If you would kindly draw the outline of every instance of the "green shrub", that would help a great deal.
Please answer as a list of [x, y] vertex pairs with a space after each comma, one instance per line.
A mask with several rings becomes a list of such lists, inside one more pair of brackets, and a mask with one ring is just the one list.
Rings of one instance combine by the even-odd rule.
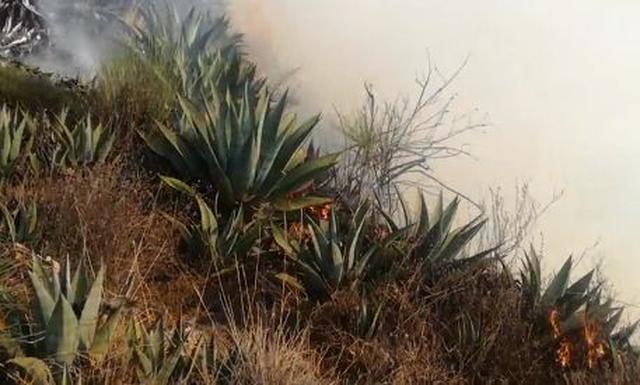
[[51, 111], [58, 111], [65, 107], [69, 108], [74, 115], [80, 112], [86, 108], [86, 104], [83, 100], [87, 89], [75, 80], [63, 79], [58, 78], [53, 75], [41, 72], [37, 69], [15, 62], [8, 62], [0, 60], [0, 101], [14, 107], [22, 107], [32, 112]]

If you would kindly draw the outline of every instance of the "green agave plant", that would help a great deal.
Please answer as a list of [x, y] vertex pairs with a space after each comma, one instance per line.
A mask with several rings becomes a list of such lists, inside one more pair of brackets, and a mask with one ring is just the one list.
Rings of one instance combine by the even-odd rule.
[[[334, 291], [344, 287], [356, 288], [361, 283], [366, 280], [375, 259], [386, 246], [403, 235], [405, 229], [401, 229], [390, 235], [382, 243], [370, 242], [365, 241], [365, 226], [371, 212], [365, 204], [356, 211], [349, 230], [339, 229], [336, 210], [332, 210], [328, 221], [321, 221], [317, 224], [313, 219], [308, 218], [308, 229], [311, 239], [311, 248], [306, 244], [291, 239], [276, 225], [272, 225], [272, 229], [274, 240], [295, 263], [301, 268], [304, 287], [309, 295], [316, 298], [329, 298]], [[281, 273], [278, 277], [289, 282], [296, 282], [295, 278]]]
[[553, 277], [545, 289], [542, 284], [541, 261], [539, 256], [533, 248], [526, 254], [520, 274], [520, 283], [526, 311], [534, 310], [542, 315], [543, 321], [547, 320], [550, 312], [554, 310], [559, 311], [560, 321], [566, 323], [571, 320], [576, 320], [580, 318], [577, 312], [590, 302], [595, 301], [598, 296], [598, 290], [591, 287], [594, 271], [589, 272], [570, 285], [570, 278], [574, 260], [570, 257], [566, 260], [560, 269]]
[[[120, 305], [107, 314], [102, 310], [103, 300], [104, 267], [98, 271], [95, 280], [91, 280], [83, 264], [79, 264], [72, 276], [68, 260], [64, 271], [60, 271], [56, 262], [52, 271], [44, 269], [38, 258], [34, 256], [30, 276], [35, 295], [33, 318], [35, 322], [23, 322], [10, 330], [11, 334], [5, 333], [0, 340], [3, 344], [1, 348], [16, 359], [14, 363], [20, 365], [28, 357], [27, 363], [30, 367], [38, 359], [51, 358], [61, 365], [71, 365], [80, 354], [86, 354], [94, 360], [103, 359], [109, 347], [112, 335], [122, 315], [123, 309]], [[28, 371], [29, 367], [22, 366]]]
[[207, 101], [205, 115], [198, 114], [183, 103], [186, 119], [176, 132], [159, 123], [157, 131], [141, 134], [153, 152], [170, 162], [174, 170], [185, 178], [202, 180], [216, 187], [224, 203], [233, 205], [244, 204], [269, 203], [279, 210], [294, 210], [313, 205], [319, 205], [328, 202], [327, 198], [306, 196], [296, 197], [291, 196], [310, 184], [334, 165], [338, 155], [330, 155], [308, 160], [302, 148], [320, 118], [315, 117], [300, 125], [296, 124], [295, 116], [284, 117], [287, 95], [283, 95], [276, 103], [272, 102], [271, 97], [265, 89], [258, 100], [254, 99], [246, 87], [244, 97], [239, 107], [228, 97], [222, 109], [217, 102]]
[[459, 204], [459, 198], [455, 198], [445, 208], [441, 193], [435, 211], [429, 216], [426, 204], [422, 195], [420, 201], [420, 214], [415, 228], [416, 242], [413, 248], [413, 254], [421, 259], [423, 268], [432, 271], [444, 266], [457, 265], [480, 260], [493, 253], [495, 249], [486, 250], [471, 256], [460, 258], [469, 242], [474, 238], [485, 224], [486, 220], [478, 218], [459, 227], [452, 229]]
[[171, 85], [179, 95], [188, 98], [194, 102], [199, 101], [215, 93], [229, 93], [237, 98], [241, 98], [245, 84], [251, 84], [250, 88], [257, 93], [264, 83], [264, 79], [256, 79], [256, 66], [245, 59], [239, 48], [240, 36], [229, 33], [229, 21], [223, 17], [215, 19], [209, 15], [192, 8], [183, 16], [176, 6], [164, 1], [161, 5], [149, 4], [141, 8], [140, 17], [136, 24], [131, 24], [132, 48], [155, 67], [160, 79]]
[[31, 242], [35, 240], [37, 236], [37, 224], [38, 220], [36, 202], [32, 202], [27, 206], [20, 204], [11, 211], [4, 203], [0, 203], [0, 211], [3, 215], [0, 218], [0, 242], [20, 243], [23, 244]]
[[357, 322], [355, 334], [360, 337], [368, 340], [372, 339], [379, 329], [381, 320], [384, 312], [384, 303], [381, 302], [377, 304], [370, 300], [363, 298], [359, 307], [357, 317]]
[[244, 211], [241, 207], [230, 215], [226, 225], [219, 225], [216, 215], [201, 196], [193, 189], [178, 179], [167, 177], [162, 177], [163, 182], [176, 190], [194, 198], [198, 205], [200, 222], [193, 224], [185, 224], [169, 216], [165, 216], [177, 227], [191, 255], [195, 257], [207, 256], [211, 258], [218, 258], [225, 260], [246, 255], [255, 242], [258, 235], [252, 223], [244, 225]]
[[612, 299], [602, 300], [602, 291], [599, 285], [593, 285], [594, 270], [590, 271], [571, 284], [571, 273], [574, 265], [571, 256], [567, 259], [545, 288], [543, 289], [541, 269], [541, 259], [537, 252], [532, 247], [525, 257], [520, 274], [520, 285], [523, 298], [523, 310], [525, 314], [537, 321], [539, 325], [550, 326], [556, 338], [577, 333], [583, 333], [588, 327], [588, 322], [597, 325], [598, 338], [605, 340], [609, 348], [613, 353], [612, 358], [617, 359], [616, 349], [631, 349], [630, 339], [640, 323], [639, 321], [625, 327], [618, 327], [624, 310], [622, 306], [616, 306]]
[[73, 123], [68, 123], [68, 110], [65, 109], [55, 117], [55, 122], [53, 126], [54, 144], [53, 152], [50, 156], [50, 163], [52, 167], [73, 167], [86, 166], [91, 164], [104, 162], [112, 149], [115, 135], [111, 130], [105, 128], [100, 124], [95, 125], [88, 114], [86, 118]]
[[148, 385], [167, 385], [179, 382], [175, 377], [180, 375], [182, 358], [185, 352], [186, 331], [181, 325], [172, 329], [166, 327], [162, 317], [151, 330], [147, 330], [140, 321], [132, 320], [129, 331], [129, 346], [136, 369], [137, 376], [141, 384]]
[[25, 142], [26, 133], [33, 130], [33, 122], [29, 115], [17, 109], [11, 109], [5, 105], [0, 110], [0, 137], [2, 141], [0, 145], [0, 176], [5, 177], [11, 174], [20, 158], [21, 155], [25, 152], [29, 153], [31, 147], [32, 141]]
[[479, 261], [495, 253], [498, 248], [487, 249], [471, 255], [465, 254], [465, 249], [482, 228], [487, 221], [479, 217], [457, 228], [453, 227], [460, 201], [456, 196], [446, 207], [441, 193], [437, 205], [430, 214], [423, 195], [420, 196], [417, 214], [412, 216], [405, 201], [400, 197], [402, 221], [398, 221], [383, 211], [380, 211], [391, 231], [398, 231], [401, 222], [409, 229], [400, 240], [404, 245], [410, 266], [417, 262], [422, 272], [431, 278], [434, 273], [450, 268], [462, 266]]

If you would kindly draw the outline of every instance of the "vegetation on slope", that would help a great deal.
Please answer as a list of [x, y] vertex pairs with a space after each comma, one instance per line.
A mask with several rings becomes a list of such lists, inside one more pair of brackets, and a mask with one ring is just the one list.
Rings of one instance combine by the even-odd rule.
[[[621, 307], [608, 297], [592, 272], [572, 280], [572, 258], [549, 280], [542, 279], [540, 251], [509, 247], [507, 254], [499, 241], [479, 249], [474, 241], [487, 227], [482, 217], [463, 224], [457, 216], [461, 200], [423, 194], [414, 213], [398, 192], [405, 172], [428, 172], [429, 152], [408, 159], [403, 155], [417, 150], [401, 137], [428, 129], [414, 124], [420, 110], [427, 108], [422, 95], [409, 117], [388, 112], [394, 119], [379, 118], [372, 103], [346, 127], [348, 145], [339, 154], [323, 154], [309, 143], [320, 117], [297, 121], [284, 91], [271, 89], [242, 52], [239, 38], [228, 32], [228, 22], [191, 11], [183, 16], [169, 9], [149, 7], [139, 10], [120, 56], [105, 64], [91, 84], [65, 83], [12, 62], [0, 67], [0, 137], [0, 382], [22, 384], [490, 384], [638, 384], [638, 352], [630, 343], [637, 324], [623, 324]], [[446, 137], [431, 137], [417, 144], [431, 152], [445, 151]], [[522, 268], [508, 268], [506, 258], [522, 258]], [[387, 146], [379, 151], [372, 147], [380, 137]]]

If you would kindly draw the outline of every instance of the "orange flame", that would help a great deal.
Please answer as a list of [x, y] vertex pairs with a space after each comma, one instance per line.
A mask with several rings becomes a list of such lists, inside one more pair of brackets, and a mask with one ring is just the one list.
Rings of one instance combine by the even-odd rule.
[[560, 343], [560, 347], [558, 348], [557, 353], [556, 361], [562, 368], [566, 368], [570, 366], [572, 361], [573, 346], [569, 341], [565, 339]]
[[327, 220], [329, 219], [332, 208], [332, 203], [328, 203], [318, 207], [313, 207], [315, 206], [310, 207], [309, 210], [312, 214], [317, 216], [322, 220]]
[[[573, 345], [566, 337], [561, 340], [560, 345], [556, 352], [556, 361], [562, 368], [566, 368], [570, 366], [572, 361], [573, 351]], [[562, 332], [560, 325], [560, 313], [557, 309], [553, 309], [549, 315], [549, 322], [555, 339], [561, 338]]]
[[550, 313], [549, 318], [549, 322], [553, 331], [554, 335], [555, 339], [556, 338], [560, 337], [561, 333], [560, 324], [560, 314], [558, 310], [557, 309], [553, 309]]
[[587, 345], [587, 364], [590, 369], [594, 368], [598, 361], [600, 361], [606, 354], [606, 346], [600, 337], [600, 330], [599, 326], [596, 322], [589, 320], [585, 316], [584, 338]]
[[576, 350], [579, 344], [579, 353], [586, 361], [586, 365], [589, 369], [593, 369], [607, 354], [607, 346], [602, 337], [601, 328], [599, 323], [593, 320], [588, 319], [586, 313], [584, 317], [584, 326], [582, 335], [578, 334], [573, 336], [573, 340], [568, 336], [564, 334], [560, 326], [560, 314], [557, 309], [553, 309], [549, 315], [549, 323], [553, 332], [554, 338], [559, 341], [559, 346], [556, 352], [556, 362], [563, 368], [567, 368], [573, 365], [576, 358]]

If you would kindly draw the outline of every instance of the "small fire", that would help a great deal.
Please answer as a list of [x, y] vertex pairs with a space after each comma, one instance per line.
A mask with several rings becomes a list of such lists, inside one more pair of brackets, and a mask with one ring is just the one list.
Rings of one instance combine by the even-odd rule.
[[[572, 361], [573, 351], [573, 345], [566, 337], [561, 339], [559, 347], [556, 352], [556, 361], [562, 368], [566, 368], [570, 366]], [[562, 331], [560, 327], [560, 313], [557, 309], [553, 309], [549, 315], [549, 322], [553, 332], [554, 338], [559, 339], [562, 335]]]
[[311, 214], [315, 215], [322, 220], [327, 220], [329, 219], [332, 208], [332, 203], [328, 203], [318, 207], [314, 206], [310, 207], [309, 210]]
[[549, 321], [553, 331], [554, 335], [555, 338], [559, 338], [562, 333], [561, 334], [560, 323], [560, 314], [558, 310], [557, 309], [553, 309], [550, 314], [549, 317]]
[[600, 337], [600, 330], [599, 326], [596, 322], [589, 320], [585, 317], [584, 338], [587, 345], [587, 364], [590, 369], [594, 368], [598, 362], [606, 355], [606, 346]]
[[556, 353], [557, 353], [556, 361], [562, 368], [566, 368], [570, 366], [572, 361], [572, 355], [573, 347], [570, 341], [565, 339], [561, 342], [559, 347]]
[[[559, 341], [559, 346], [556, 352], [556, 361], [561, 368], [568, 368], [573, 364], [577, 354], [584, 358], [588, 369], [592, 369], [607, 355], [607, 346], [602, 338], [600, 324], [593, 320], [588, 319], [585, 313], [582, 335], [579, 333], [570, 339], [570, 337], [564, 334], [560, 326], [560, 314], [558, 310], [554, 308], [549, 315], [549, 322], [555, 339]], [[580, 353], [575, 353], [578, 348]]]

